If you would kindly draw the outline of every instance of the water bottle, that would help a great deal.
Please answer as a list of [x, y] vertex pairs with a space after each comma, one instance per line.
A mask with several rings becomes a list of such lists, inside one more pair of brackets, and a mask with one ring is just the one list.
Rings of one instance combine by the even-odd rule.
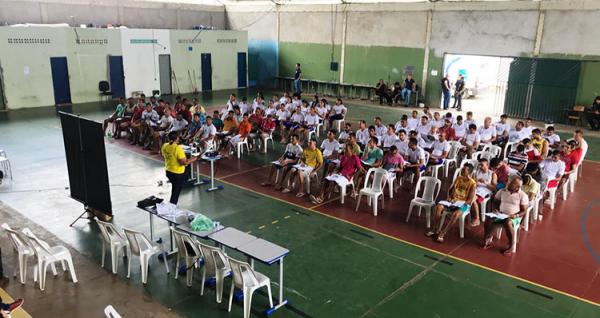
[[108, 141], [111, 143], [113, 142], [113, 136], [111, 131], [110, 130], [107, 134]]

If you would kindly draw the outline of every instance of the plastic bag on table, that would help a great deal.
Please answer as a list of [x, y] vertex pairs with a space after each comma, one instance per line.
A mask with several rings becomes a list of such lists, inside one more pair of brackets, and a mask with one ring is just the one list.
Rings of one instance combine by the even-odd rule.
[[200, 232], [210, 231], [214, 229], [215, 226], [213, 221], [207, 217], [201, 214], [197, 214], [193, 221], [190, 224], [190, 226], [193, 231]]

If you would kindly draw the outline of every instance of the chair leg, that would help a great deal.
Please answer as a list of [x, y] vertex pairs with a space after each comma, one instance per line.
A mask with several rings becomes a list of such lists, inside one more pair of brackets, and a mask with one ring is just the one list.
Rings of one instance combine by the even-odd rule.
[[362, 194], [359, 194], [357, 201], [357, 203], [355, 211], [359, 211], [358, 210], [362, 196]]
[[460, 217], [459, 222], [459, 232], [461, 240], [463, 237], [464, 239], [464, 232], [466, 216], [466, 213], [465, 213]]
[[251, 312], [251, 306], [252, 302], [253, 290], [245, 290], [244, 295], [244, 317], [246, 318], [250, 318]]
[[373, 200], [373, 215], [376, 216], [377, 216], [378, 208], [378, 199], [376, 198], [371, 199]]
[[[175, 272], [174, 279], [178, 279], [178, 275], [180, 262], [180, 258], [179, 256], [181, 255], [176, 255], [176, 261]], [[186, 272], [187, 274], [187, 271]]]
[[69, 272], [71, 276], [73, 283], [77, 283], [78, 282], [75, 271], [72, 258], [70, 256], [68, 260], [67, 258], [67, 263], [69, 270]]
[[346, 195], [346, 187], [340, 187], [340, 203], [343, 204], [344, 204], [344, 200]]
[[128, 265], [127, 274], [127, 278], [130, 278], [131, 264], [131, 258], [132, 258], [130, 253], [128, 253]]
[[206, 273], [206, 267], [203, 267], [201, 283], [201, 290], [200, 295], [203, 296], [204, 292], [205, 283]]
[[118, 265], [117, 260], [118, 262], [119, 249], [115, 246], [111, 246], [111, 259], [112, 269], [112, 273], [115, 274], [117, 273], [117, 269]]
[[426, 212], [425, 210], [426, 216], [426, 224], [427, 228], [430, 228], [431, 226], [431, 215], [433, 207], [432, 206], [428, 206], [427, 208], [426, 206]]
[[272, 308], [274, 307], [273, 303], [273, 299], [272, 294], [270, 282], [269, 281], [269, 285], [268, 283], [267, 286], [269, 301], [270, 307]]
[[105, 248], [106, 250], [104, 239], [102, 242], [102, 254], [101, 263], [101, 267], [104, 268], [105, 262], [105, 255], [106, 253]]
[[221, 303], [222, 299], [223, 288], [224, 282], [225, 277], [224, 277], [221, 275], [217, 274], [216, 277], [216, 301], [217, 303]]
[[232, 303], [234, 292], [234, 286], [235, 288], [233, 281], [232, 281], [229, 295], [228, 312], [232, 311], [231, 310]]
[[407, 213], [406, 222], [409, 222], [410, 217], [413, 209], [414, 208], [414, 204], [411, 202], [409, 206], [408, 212]]

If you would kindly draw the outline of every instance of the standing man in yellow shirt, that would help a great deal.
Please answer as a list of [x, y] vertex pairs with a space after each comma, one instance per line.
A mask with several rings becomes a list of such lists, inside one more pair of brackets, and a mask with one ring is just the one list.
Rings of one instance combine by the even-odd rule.
[[166, 171], [166, 175], [172, 186], [170, 201], [171, 203], [176, 205], [181, 191], [185, 182], [185, 166], [190, 164], [196, 161], [198, 157], [194, 157], [187, 159], [182, 147], [179, 144], [180, 141], [178, 133], [173, 131], [168, 134], [169, 142], [162, 145], [161, 152], [164, 159]]

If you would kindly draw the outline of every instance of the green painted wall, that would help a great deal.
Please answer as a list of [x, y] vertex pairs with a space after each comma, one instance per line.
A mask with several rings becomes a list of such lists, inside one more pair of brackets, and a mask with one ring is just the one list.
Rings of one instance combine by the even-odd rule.
[[422, 76], [424, 49], [395, 47], [373, 46], [357, 46], [347, 45], [346, 50], [344, 76], [344, 83], [375, 85], [378, 80], [382, 78], [391, 85], [396, 81], [402, 81], [405, 76], [405, 69], [408, 65], [414, 69], [413, 74], [415, 81], [420, 84]]
[[302, 67], [302, 77], [305, 79], [311, 79], [332, 82], [339, 82], [339, 71], [331, 71], [330, 67], [332, 52], [333, 48], [333, 58], [335, 62], [340, 62], [341, 51], [341, 47], [338, 45], [333, 46], [329, 44], [301, 43], [281, 42], [279, 45], [279, 76], [292, 77], [294, 73], [295, 63], [301, 63]]
[[[441, 107], [441, 87], [440, 82], [442, 77], [444, 76], [443, 71], [443, 56], [437, 56], [434, 50], [430, 50], [429, 55], [429, 59], [428, 76], [426, 86], [425, 103], [431, 107]], [[437, 75], [435, 77], [430, 73], [433, 71], [437, 71]]]
[[[180, 93], [189, 93], [193, 91], [193, 87], [197, 86], [198, 91], [202, 90], [201, 57], [201, 53], [211, 53], [212, 77], [212, 89], [215, 90], [237, 88], [238, 82], [238, 70], [237, 59], [238, 52], [247, 52], [248, 45], [247, 40], [247, 32], [243, 31], [204, 31], [199, 34], [197, 30], [170, 30], [171, 67], [177, 78]], [[173, 93], [178, 93], [175, 81], [172, 81], [172, 87]], [[235, 43], [231, 41], [221, 41], [218, 39], [236, 39]], [[195, 38], [195, 43], [191, 44], [188, 42]], [[192, 47], [191, 51], [188, 49]]]
[[582, 63], [581, 70], [578, 90], [577, 97], [577, 103], [583, 105], [589, 106], [592, 102], [595, 97], [600, 95], [600, 62], [585, 61]]

